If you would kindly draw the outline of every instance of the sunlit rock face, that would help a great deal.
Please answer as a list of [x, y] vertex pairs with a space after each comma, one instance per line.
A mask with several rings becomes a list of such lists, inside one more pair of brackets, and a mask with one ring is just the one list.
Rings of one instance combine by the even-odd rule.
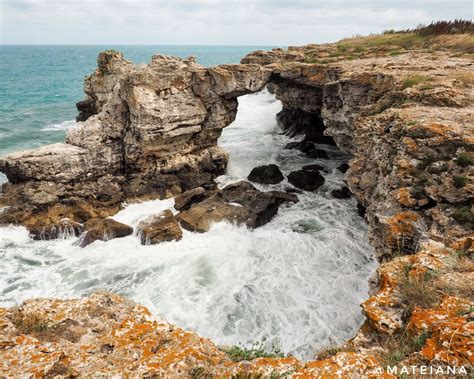
[[[184, 59], [155, 55], [149, 65], [135, 65], [124, 59], [121, 53], [109, 51], [99, 54], [97, 70], [85, 80], [86, 99], [78, 104], [80, 125], [68, 131], [66, 142], [11, 154], [2, 158], [0, 168], [8, 177], [10, 184], [5, 186], [3, 202], [11, 207], [2, 215], [1, 222], [21, 222], [28, 226], [36, 223], [39, 219], [46, 225], [55, 224], [65, 217], [80, 223], [91, 217], [104, 216], [116, 212], [121, 202], [128, 199], [165, 198], [199, 186], [213, 186], [213, 179], [224, 172], [228, 156], [217, 144], [221, 131], [234, 120], [237, 110], [237, 96], [259, 91], [265, 86], [271, 71], [258, 65], [223, 65], [207, 69], [195, 63], [193, 58]], [[52, 214], [51, 207], [59, 203], [68, 205], [60, 215]], [[71, 210], [79, 206], [81, 215]]]

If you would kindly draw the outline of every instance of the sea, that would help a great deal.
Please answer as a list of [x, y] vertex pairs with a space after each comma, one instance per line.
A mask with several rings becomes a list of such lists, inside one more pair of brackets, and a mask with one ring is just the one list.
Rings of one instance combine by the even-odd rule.
[[[237, 119], [223, 131], [219, 144], [231, 154], [227, 172], [217, 179], [219, 187], [245, 179], [254, 166], [276, 163], [285, 176], [304, 165], [317, 163], [326, 167], [325, 184], [317, 191], [299, 193], [300, 203], [282, 207], [271, 222], [255, 230], [222, 222], [214, 224], [207, 234], [184, 232], [182, 241], [143, 246], [136, 235], [104, 242], [98, 240], [85, 248], [74, 246], [76, 238], [68, 236], [54, 241], [33, 241], [25, 228], [15, 225], [0, 227], [0, 306], [11, 306], [33, 297], [52, 297], [67, 298], [85, 296], [96, 290], [108, 290], [124, 295], [148, 307], [154, 315], [213, 340], [219, 345], [263, 346], [268, 350], [277, 349], [305, 360], [313, 357], [315, 352], [335, 345], [354, 335], [363, 321], [360, 305], [368, 296], [368, 281], [376, 266], [372, 249], [367, 240], [367, 226], [357, 212], [355, 199], [334, 199], [329, 192], [344, 185], [344, 175], [336, 168], [350, 157], [331, 146], [321, 145], [328, 153], [330, 160], [311, 159], [296, 150], [283, 149], [287, 143], [295, 140], [283, 134], [274, 116], [281, 110], [281, 103], [265, 89], [258, 93], [240, 97]], [[95, 69], [97, 55], [101, 50], [112, 49], [121, 51], [127, 59], [137, 63], [147, 63], [156, 53], [184, 57], [193, 56], [204, 66], [238, 62], [247, 52], [271, 46], [0, 46], [0, 155], [64, 140], [67, 129], [75, 126], [75, 103], [83, 98], [83, 79]], [[175, 212], [173, 199], [127, 204], [112, 218], [135, 227], [144, 218], [165, 209]], [[286, 179], [278, 185], [255, 185], [262, 190], [283, 190], [290, 186]]]

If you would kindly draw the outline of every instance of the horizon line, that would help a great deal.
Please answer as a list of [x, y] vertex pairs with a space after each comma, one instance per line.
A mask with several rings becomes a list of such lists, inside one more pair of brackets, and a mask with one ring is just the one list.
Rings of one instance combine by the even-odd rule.
[[305, 44], [293, 45], [294, 44], [289, 45], [257, 44], [249, 44], [251, 45], [243, 44], [131, 44], [109, 43], [85, 44], [79, 44], [75, 43], [69, 44], [55, 44], [43, 43], [39, 44], [33, 43], [0, 43], [0, 46], [102, 46], [106, 45], [125, 46], [218, 46], [216, 47], [223, 46], [248, 47], [260, 47], [258, 46], [267, 47], [274, 47], [281, 46], [285, 47], [290, 46], [302, 46]]

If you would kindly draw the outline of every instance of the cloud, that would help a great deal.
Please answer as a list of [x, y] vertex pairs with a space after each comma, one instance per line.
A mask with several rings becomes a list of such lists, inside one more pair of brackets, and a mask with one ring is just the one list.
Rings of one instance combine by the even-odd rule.
[[328, 42], [356, 34], [364, 34], [390, 29], [406, 28], [441, 19], [472, 18], [472, 1], [459, 1], [417, 0], [408, 1], [378, 0], [331, 1], [299, 0], [148, 0], [0, 0], [0, 41], [5, 44], [229, 44], [252, 45], [287, 45], [317, 42]]

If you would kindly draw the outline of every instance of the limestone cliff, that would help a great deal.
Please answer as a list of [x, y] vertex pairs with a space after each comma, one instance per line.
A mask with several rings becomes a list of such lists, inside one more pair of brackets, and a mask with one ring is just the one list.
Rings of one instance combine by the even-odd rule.
[[[151, 318], [146, 310], [113, 295], [96, 295], [84, 300], [33, 300], [16, 309], [5, 309], [0, 312], [2, 371], [11, 367], [41, 375], [86, 375], [94, 370], [105, 370], [105, 374], [197, 377], [245, 374], [302, 377], [332, 375], [374, 377], [387, 365], [439, 364], [472, 367], [474, 332], [473, 197], [474, 132], [473, 126], [474, 75], [472, 34], [416, 38], [402, 34], [347, 40], [339, 43], [251, 53], [240, 64], [205, 69], [192, 61], [156, 56], [149, 66], [134, 66], [118, 53], [102, 53], [97, 71], [85, 81], [86, 101], [79, 103], [81, 126], [69, 133], [67, 143], [4, 156], [0, 166], [10, 179], [5, 198], [12, 209], [0, 217], [7, 221], [15, 217], [27, 224], [40, 215], [58, 219], [73, 212], [76, 224], [93, 213], [111, 213], [124, 198], [176, 195], [184, 190], [201, 186], [200, 195], [225, 166], [226, 157], [216, 144], [221, 130], [233, 120], [237, 107], [236, 96], [260, 90], [266, 83], [284, 105], [278, 118], [289, 133], [305, 133], [305, 139], [315, 142], [331, 142], [353, 155], [346, 177], [350, 189], [366, 211], [370, 239], [381, 262], [370, 298], [361, 305], [367, 320], [354, 338], [338, 348], [318, 353], [315, 359], [304, 364], [293, 358], [269, 358], [233, 363], [209, 341]], [[22, 206], [26, 201], [34, 205], [31, 211]]]
[[[6, 155], [0, 161], [0, 170], [6, 174], [10, 183], [4, 186], [2, 202], [10, 207], [0, 217], [0, 222], [20, 222], [28, 226], [33, 233], [80, 224], [92, 217], [109, 215], [116, 212], [124, 200], [171, 197], [198, 186], [214, 186], [213, 179], [224, 172], [228, 154], [216, 145], [222, 129], [234, 120], [237, 110], [237, 96], [261, 90], [267, 81], [271, 71], [258, 65], [223, 65], [206, 69], [199, 65], [192, 58], [182, 59], [155, 55], [149, 65], [135, 65], [124, 59], [121, 53], [109, 51], [99, 54], [97, 70], [85, 80], [84, 88], [87, 98], [78, 104], [80, 125], [68, 131], [66, 142]], [[62, 225], [66, 217], [70, 224]]]

